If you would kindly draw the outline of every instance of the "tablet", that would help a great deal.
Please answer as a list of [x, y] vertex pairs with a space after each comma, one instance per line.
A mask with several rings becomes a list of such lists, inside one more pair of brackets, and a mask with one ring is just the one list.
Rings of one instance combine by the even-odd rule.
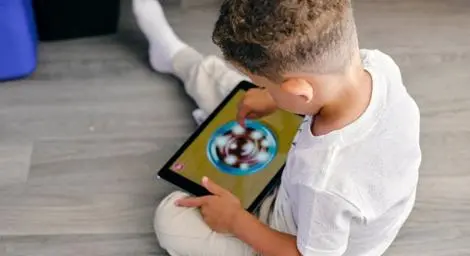
[[202, 178], [206, 176], [219, 185], [230, 191], [239, 198], [244, 208], [251, 212], [255, 211], [261, 202], [279, 180], [292, 142], [303, 119], [299, 116], [279, 109], [273, 114], [258, 120], [247, 120], [244, 128], [235, 121], [239, 102], [247, 91], [255, 86], [248, 82], [241, 82], [209, 117], [183, 145], [158, 173], [159, 177], [196, 196], [202, 196], [210, 194], [207, 190], [200, 185]]

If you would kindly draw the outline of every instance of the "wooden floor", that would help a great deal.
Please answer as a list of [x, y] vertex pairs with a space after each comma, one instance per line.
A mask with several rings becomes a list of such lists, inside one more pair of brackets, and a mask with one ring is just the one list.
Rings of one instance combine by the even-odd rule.
[[[114, 36], [45, 44], [41, 44], [39, 69], [31, 79], [0, 84], [0, 256], [102, 256], [163, 255], [152, 233], [152, 219], [155, 206], [172, 187], [152, 179], [156, 171], [195, 127], [189, 113], [194, 107], [176, 80], [172, 77], [153, 73], [146, 63], [146, 43], [137, 30], [129, 10], [125, 2], [120, 33]], [[470, 0], [355, 0], [358, 24], [363, 47], [380, 49], [392, 55], [401, 66], [410, 92], [416, 99], [422, 110], [422, 146], [424, 154], [418, 200], [412, 216], [387, 255], [457, 256], [470, 254]], [[216, 48], [211, 44], [210, 35], [216, 13], [213, 6], [194, 10], [168, 9], [168, 15], [177, 32], [187, 41], [205, 53], [216, 53]]]

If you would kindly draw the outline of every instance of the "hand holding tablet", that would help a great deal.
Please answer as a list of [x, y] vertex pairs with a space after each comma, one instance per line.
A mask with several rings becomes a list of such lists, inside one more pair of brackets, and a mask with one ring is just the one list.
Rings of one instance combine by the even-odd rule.
[[[183, 145], [158, 173], [161, 178], [170, 182], [196, 196], [202, 196], [214, 194], [199, 183], [203, 177], [207, 177], [216, 184], [239, 199], [243, 208], [253, 212], [267, 193], [271, 190], [273, 185], [279, 180], [292, 141], [303, 118], [299, 116], [280, 110], [276, 110], [269, 115], [257, 120], [246, 120], [243, 127], [236, 120], [238, 109], [242, 100], [250, 100], [251, 97], [245, 97], [248, 90], [254, 88], [252, 84], [242, 81], [211, 115]], [[256, 88], [252, 95], [264, 93]], [[268, 109], [258, 108], [255, 111]], [[248, 118], [251, 113], [247, 112]]]
[[195, 207], [200, 208], [204, 219], [211, 229], [219, 233], [232, 233], [234, 220], [239, 213], [244, 210], [241, 205], [241, 201], [228, 191], [213, 182], [208, 177], [203, 177], [202, 182], [202, 186], [208, 190], [213, 195], [209, 195], [201, 197], [189, 197], [176, 202], [178, 206], [185, 207]]

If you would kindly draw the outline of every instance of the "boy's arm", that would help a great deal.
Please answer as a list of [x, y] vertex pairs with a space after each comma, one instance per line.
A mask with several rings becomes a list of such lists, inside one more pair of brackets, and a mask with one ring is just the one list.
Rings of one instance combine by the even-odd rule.
[[248, 244], [256, 251], [260, 253], [264, 256], [296, 256], [301, 255], [297, 248], [296, 241], [296, 237], [288, 234], [279, 232], [272, 229], [262, 223], [252, 215], [245, 211], [241, 211], [236, 216], [234, 220], [232, 233], [238, 238]]
[[214, 195], [199, 197], [190, 197], [178, 200], [176, 204], [183, 207], [199, 207], [204, 220], [213, 231], [224, 233], [231, 233], [257, 251], [267, 256], [295, 256], [299, 255], [308, 256], [338, 256], [343, 255], [347, 248], [351, 221], [354, 216], [359, 216], [356, 208], [342, 198], [325, 191], [318, 191], [303, 185], [298, 186], [298, 199], [299, 209], [297, 237], [272, 230], [242, 208], [239, 200], [231, 193], [204, 177], [202, 182], [204, 187]]

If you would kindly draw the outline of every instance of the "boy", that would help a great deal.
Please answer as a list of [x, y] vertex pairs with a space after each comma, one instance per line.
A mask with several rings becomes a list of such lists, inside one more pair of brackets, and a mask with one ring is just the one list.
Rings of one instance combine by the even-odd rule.
[[[160, 244], [172, 255], [253, 255], [257, 253], [270, 256], [307, 255], [349, 255], [374, 256], [383, 254], [393, 241], [408, 217], [414, 205], [421, 154], [419, 144], [419, 110], [403, 85], [399, 69], [390, 57], [378, 51], [359, 50], [351, 3], [347, 0], [225, 0], [213, 35], [214, 42], [221, 48], [225, 58], [261, 88], [249, 92], [240, 105], [238, 120], [260, 117], [279, 108], [307, 116], [301, 126], [290, 151], [280, 186], [276, 194], [264, 203], [259, 219], [243, 210], [239, 202], [232, 194], [205, 178], [201, 183], [215, 195], [195, 199], [181, 192], [174, 192], [158, 206], [155, 219], [155, 229]], [[210, 112], [215, 106], [243, 77], [232, 71], [215, 57], [204, 58], [179, 40], [168, 25], [159, 5], [151, 0], [135, 0], [134, 8], [140, 26], [150, 41], [150, 56], [152, 65], [157, 71], [174, 73], [184, 80], [187, 91], [206, 112]], [[274, 199], [273, 210], [268, 206]]]

